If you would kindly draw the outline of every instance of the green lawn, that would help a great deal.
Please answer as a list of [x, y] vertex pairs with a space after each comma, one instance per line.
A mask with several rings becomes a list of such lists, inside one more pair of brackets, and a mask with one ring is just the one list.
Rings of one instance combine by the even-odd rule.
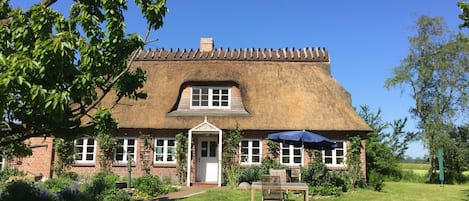
[[[360, 189], [356, 191], [346, 193], [339, 197], [320, 198], [325, 201], [391, 201], [397, 200], [408, 201], [445, 201], [449, 200], [462, 201], [469, 201], [469, 185], [445, 185], [443, 188], [438, 185], [417, 183], [391, 182], [387, 182], [382, 192], [377, 192], [370, 190], [366, 190]], [[246, 201], [250, 200], [250, 191], [246, 190], [233, 190], [222, 188], [224, 189], [213, 189], [203, 194], [193, 196], [189, 198], [183, 199], [183, 201], [209, 201], [213, 200], [232, 201]], [[302, 196], [298, 197], [292, 195], [288, 197], [296, 201], [302, 200]], [[260, 191], [256, 191], [256, 201], [261, 200]]]

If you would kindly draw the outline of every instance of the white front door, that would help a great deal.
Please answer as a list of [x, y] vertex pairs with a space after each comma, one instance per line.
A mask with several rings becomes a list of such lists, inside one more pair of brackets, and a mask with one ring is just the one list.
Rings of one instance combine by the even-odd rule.
[[201, 137], [198, 142], [197, 161], [197, 172], [196, 181], [203, 182], [218, 182], [218, 152], [217, 147], [218, 145], [217, 138]]

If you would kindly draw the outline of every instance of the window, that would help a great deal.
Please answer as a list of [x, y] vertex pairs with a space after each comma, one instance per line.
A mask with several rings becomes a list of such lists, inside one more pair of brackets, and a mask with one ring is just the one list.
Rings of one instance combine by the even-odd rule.
[[135, 163], [136, 159], [135, 157], [136, 155], [136, 150], [137, 140], [134, 138], [118, 138], [118, 145], [114, 158], [114, 162], [119, 163], [126, 163], [130, 160], [134, 161]]
[[303, 150], [301, 146], [290, 144], [285, 143], [281, 143], [281, 152], [280, 150], [281, 158], [281, 162], [282, 164], [291, 165], [300, 165], [303, 163], [303, 159], [302, 154], [303, 156]]
[[4, 162], [5, 164], [3, 156], [1, 154], [0, 157], [0, 170], [3, 170], [4, 168]]
[[226, 87], [192, 87], [191, 94], [191, 107], [194, 108], [229, 108], [230, 106], [230, 88]]
[[83, 137], [76, 140], [75, 141], [75, 162], [78, 163], [93, 163], [95, 162], [96, 150], [96, 142], [93, 138]]
[[324, 150], [323, 153], [323, 161], [326, 165], [333, 166], [343, 166], [345, 165], [346, 147], [346, 142], [344, 141], [336, 141], [337, 145], [337, 148], [333, 150]]
[[157, 163], [175, 163], [176, 161], [176, 148], [175, 139], [173, 138], [156, 138], [155, 141], [155, 151], [154, 162]]
[[261, 140], [257, 139], [242, 139], [240, 143], [240, 160], [241, 164], [259, 164], [261, 163], [261, 159], [262, 153]]

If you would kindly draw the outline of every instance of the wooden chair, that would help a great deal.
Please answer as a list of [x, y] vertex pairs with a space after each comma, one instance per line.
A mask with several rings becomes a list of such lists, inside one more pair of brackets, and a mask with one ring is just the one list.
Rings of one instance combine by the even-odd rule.
[[265, 175], [264, 175], [261, 180], [262, 184], [262, 200], [265, 201], [282, 201], [286, 200], [284, 196], [284, 193], [281, 189], [281, 185], [280, 178], [279, 176]]
[[280, 180], [281, 183], [285, 183], [287, 182], [287, 178], [286, 169], [269, 169], [269, 175], [274, 176], [279, 176]]
[[291, 171], [290, 178], [291, 182], [300, 182], [301, 180], [301, 169], [296, 169], [297, 168], [289, 170]]

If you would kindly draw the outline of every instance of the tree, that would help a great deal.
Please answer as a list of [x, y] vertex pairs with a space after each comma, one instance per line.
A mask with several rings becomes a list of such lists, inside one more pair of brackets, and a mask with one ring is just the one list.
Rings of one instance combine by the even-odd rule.
[[392, 77], [386, 80], [385, 88], [390, 88], [396, 86], [400, 86], [403, 91], [406, 89], [410, 91], [410, 95], [414, 101], [414, 105], [410, 110], [412, 114], [418, 121], [418, 125], [424, 144], [429, 150], [429, 161], [430, 167], [427, 174], [429, 181], [435, 172], [437, 152], [438, 147], [446, 145], [452, 141], [448, 141], [448, 133], [451, 124], [460, 120], [458, 115], [467, 109], [469, 75], [468, 58], [467, 52], [469, 47], [464, 41], [465, 37], [462, 33], [456, 34], [451, 33], [444, 23], [442, 18], [434, 18], [423, 16], [418, 19], [416, 26], [416, 35], [409, 38], [410, 47], [408, 55], [402, 60], [400, 65], [394, 68]]
[[[23, 145], [23, 140], [36, 136], [70, 137], [91, 134], [95, 131], [112, 131], [107, 128], [117, 128], [117, 122], [110, 117], [111, 110], [124, 97], [134, 99], [146, 98], [146, 94], [141, 90], [146, 80], [145, 72], [139, 68], [131, 68], [132, 62], [136, 54], [147, 42], [150, 31], [160, 28], [163, 24], [163, 18], [167, 11], [164, 0], [135, 0], [147, 22], [146, 34], [144, 40], [135, 33], [127, 35], [125, 31], [124, 14], [127, 8], [127, 1], [93, 0], [76, 0], [71, 3], [69, 17], [50, 7], [58, 0], [43, 0], [26, 10], [11, 7], [8, 0], [0, 0], [0, 114], [2, 118], [0, 124], [0, 147], [6, 147], [12, 144]], [[113, 104], [105, 107], [101, 100], [110, 96], [114, 98]]]
[[[373, 130], [368, 136], [366, 140], [367, 151], [366, 152], [366, 156], [367, 178], [369, 178], [370, 173], [373, 172], [396, 179], [400, 179], [399, 161], [404, 158], [404, 154], [408, 147], [408, 143], [415, 139], [417, 134], [414, 132], [406, 132], [403, 130], [407, 121], [407, 118], [395, 120], [391, 123], [382, 121], [381, 110], [379, 110], [374, 114], [367, 105], [362, 105], [359, 110], [358, 113], [370, 126]], [[386, 132], [389, 128], [392, 132], [390, 133]]]

